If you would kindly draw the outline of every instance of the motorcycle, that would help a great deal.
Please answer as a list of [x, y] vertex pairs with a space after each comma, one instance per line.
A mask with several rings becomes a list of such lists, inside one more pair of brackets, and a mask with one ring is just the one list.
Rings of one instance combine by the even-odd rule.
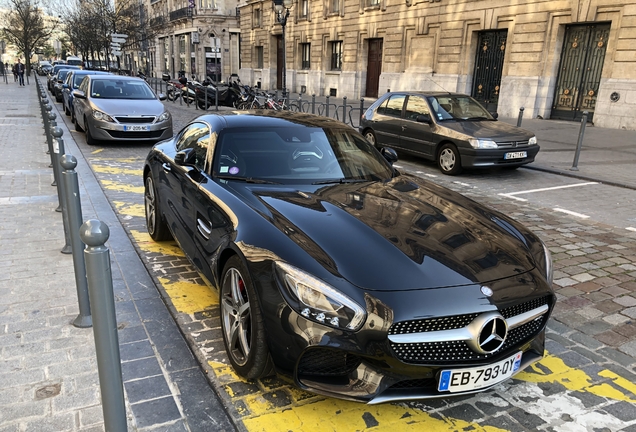
[[206, 79], [201, 86], [196, 88], [196, 100], [198, 108], [206, 111], [208, 108], [217, 104], [217, 94], [218, 96], [218, 104], [222, 106], [232, 107], [236, 107], [237, 103], [243, 100], [242, 89], [239, 83], [241, 81], [232, 81], [228, 84], [222, 83], [213, 84], [209, 79]]

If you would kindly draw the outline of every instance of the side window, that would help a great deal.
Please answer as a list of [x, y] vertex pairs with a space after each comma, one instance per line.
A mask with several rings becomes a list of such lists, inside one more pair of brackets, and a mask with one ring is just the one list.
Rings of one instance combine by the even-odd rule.
[[406, 96], [404, 95], [393, 95], [376, 111], [380, 114], [396, 117], [401, 117], [402, 109]]
[[406, 109], [405, 116], [407, 119], [414, 120], [416, 119], [418, 115], [426, 114], [430, 114], [429, 108], [426, 100], [424, 97], [411, 95], [408, 99]]
[[79, 89], [85, 93], [86, 94], [88, 94], [88, 84], [89, 80], [88, 77], [84, 77], [79, 87]]

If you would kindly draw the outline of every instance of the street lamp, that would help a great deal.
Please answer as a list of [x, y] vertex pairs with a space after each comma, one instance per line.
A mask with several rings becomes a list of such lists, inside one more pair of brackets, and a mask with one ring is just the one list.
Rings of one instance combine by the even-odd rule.
[[285, 30], [287, 19], [289, 16], [289, 10], [293, 4], [293, 0], [273, 0], [274, 8], [276, 13], [276, 17], [277, 21], [281, 24], [282, 32], [282, 44], [283, 48], [282, 63], [282, 76], [283, 96], [283, 100], [287, 100], [286, 75], [286, 49]]

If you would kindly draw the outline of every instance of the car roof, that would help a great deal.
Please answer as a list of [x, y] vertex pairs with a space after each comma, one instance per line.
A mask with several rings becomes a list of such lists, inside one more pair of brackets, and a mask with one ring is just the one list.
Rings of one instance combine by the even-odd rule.
[[295, 127], [299, 126], [323, 128], [342, 128], [354, 132], [356, 131], [340, 121], [326, 117], [312, 114], [287, 111], [267, 110], [253, 110], [249, 111], [228, 111], [219, 113], [203, 115], [192, 121], [198, 120], [207, 122], [221, 128], [285, 127]]
[[115, 79], [125, 81], [139, 81], [146, 82], [140, 78], [136, 77], [126, 76], [114, 74], [102, 71], [102, 73], [90, 74], [90, 80], [100, 80], [107, 79], [111, 80]]
[[452, 96], [470, 96], [463, 93], [452, 92], [436, 91], [412, 91], [406, 90], [404, 91], [398, 91], [388, 92], [383, 95], [382, 94], [382, 98], [389, 95], [397, 94], [420, 95], [427, 97]]

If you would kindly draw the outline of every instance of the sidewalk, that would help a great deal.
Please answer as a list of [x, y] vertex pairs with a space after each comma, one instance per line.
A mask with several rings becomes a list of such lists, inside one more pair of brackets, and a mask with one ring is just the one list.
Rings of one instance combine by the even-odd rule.
[[[0, 83], [4, 96], [0, 102], [0, 144], [4, 150], [0, 163], [0, 268], [4, 269], [0, 276], [0, 431], [100, 431], [104, 428], [92, 328], [78, 329], [71, 324], [79, 312], [74, 276], [72, 256], [60, 253], [65, 241], [61, 213], [55, 212], [58, 200], [43, 134], [35, 81], [30, 77], [30, 85], [20, 87], [14, 83]], [[110, 236], [107, 246], [110, 250], [127, 413], [128, 430], [145, 431], [231, 431], [236, 429], [205, 377], [106, 198], [93, 173], [62, 122], [57, 122], [64, 132], [66, 152], [77, 157], [83, 220], [98, 218], [109, 226]]]

